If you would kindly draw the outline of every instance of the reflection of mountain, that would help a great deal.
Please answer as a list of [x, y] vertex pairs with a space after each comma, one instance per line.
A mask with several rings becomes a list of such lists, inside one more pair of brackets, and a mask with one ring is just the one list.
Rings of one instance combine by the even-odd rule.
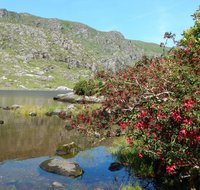
[[19, 116], [14, 115], [9, 111], [0, 111], [1, 116], [3, 116], [7, 124], [6, 124], [0, 128], [0, 161], [3, 160], [19, 158], [26, 158], [42, 156], [47, 155], [54, 155], [58, 144], [63, 143], [69, 143], [73, 141], [79, 144], [83, 147], [89, 146], [89, 143], [84, 136], [82, 136], [74, 131], [67, 132], [64, 128], [65, 122], [55, 116], [56, 117], [47, 117], [42, 119], [29, 117], [25, 118], [19, 118]]

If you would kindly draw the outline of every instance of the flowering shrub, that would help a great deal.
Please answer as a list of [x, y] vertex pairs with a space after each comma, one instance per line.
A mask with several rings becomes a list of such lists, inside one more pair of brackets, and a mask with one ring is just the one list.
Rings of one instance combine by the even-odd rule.
[[[162, 162], [159, 163], [166, 167], [166, 172], [170, 175], [174, 174], [179, 169], [182, 167], [199, 167], [199, 162], [200, 154], [199, 150], [200, 134], [199, 124], [200, 120], [199, 101], [192, 99], [184, 99], [182, 105], [177, 106], [176, 102], [171, 105], [167, 103], [160, 105], [151, 104], [144, 108], [145, 110], [141, 110], [139, 114], [136, 116], [136, 120], [133, 124], [132, 140], [134, 145], [134, 140], [142, 138], [143, 141], [142, 146], [137, 144], [137, 148], [142, 154], [146, 155]], [[184, 170], [183, 175], [186, 175], [187, 171]]]
[[[200, 131], [199, 127], [200, 119], [200, 50], [200, 20], [200, 8], [195, 14], [195, 26], [183, 33], [183, 38], [177, 46], [173, 49], [164, 57], [153, 58], [151, 59], [145, 57], [134, 66], [113, 74], [104, 72], [98, 73], [96, 78], [101, 81], [101, 94], [105, 96], [105, 100], [100, 109], [94, 111], [89, 115], [85, 115], [73, 121], [77, 125], [87, 124], [87, 126], [94, 129], [105, 128], [112, 131], [112, 126], [117, 125], [122, 131], [126, 131], [127, 137], [127, 145], [138, 151], [138, 157], [141, 159], [148, 157], [158, 163], [162, 174], [166, 174], [170, 176], [177, 174], [182, 177], [190, 175], [194, 168], [199, 172], [200, 164]], [[175, 37], [170, 33], [166, 33], [166, 38]], [[136, 143], [138, 139], [142, 142], [140, 144]]]

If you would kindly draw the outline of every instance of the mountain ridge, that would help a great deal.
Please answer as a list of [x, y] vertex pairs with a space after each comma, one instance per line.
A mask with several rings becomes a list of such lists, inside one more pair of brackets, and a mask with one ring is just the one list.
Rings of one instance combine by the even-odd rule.
[[[140, 59], [143, 55], [152, 56], [156, 56], [162, 54], [162, 49], [157, 45], [153, 43], [147, 43], [140, 41], [128, 40], [119, 32], [115, 31], [105, 32], [96, 30], [93, 28], [82, 23], [62, 20], [54, 18], [44, 18], [32, 15], [28, 13], [18, 13], [4, 9], [0, 9], [0, 63], [4, 68], [6, 64], [7, 68], [0, 70], [1, 74], [6, 78], [6, 72], [10, 71], [9, 78], [12, 74], [11, 81], [15, 81], [17, 77], [26, 78], [23, 80], [32, 82], [36, 81], [40, 83], [42, 88], [55, 88], [55, 85], [64, 85], [64, 83], [71, 80], [73, 84], [82, 77], [87, 78], [93, 72], [103, 69], [114, 71], [125, 68], [129, 65], [133, 64]], [[58, 69], [47, 70], [49, 71], [47, 72], [41, 69], [44, 67], [48, 67], [51, 66]], [[72, 70], [75, 70], [74, 74], [69, 79], [68, 74], [63, 73], [65, 69], [67, 73], [73, 73]], [[17, 67], [20, 71], [16, 74], [13, 66]], [[21, 84], [14, 82], [14, 87], [18, 88]], [[0, 88], [5, 80], [0, 79]], [[34, 88], [40, 88], [39, 84], [31, 87]], [[9, 81], [7, 86], [13, 86]], [[55, 75], [62, 75], [63, 79]], [[31, 76], [36, 80], [29, 80]], [[52, 82], [56, 79], [56, 83]]]

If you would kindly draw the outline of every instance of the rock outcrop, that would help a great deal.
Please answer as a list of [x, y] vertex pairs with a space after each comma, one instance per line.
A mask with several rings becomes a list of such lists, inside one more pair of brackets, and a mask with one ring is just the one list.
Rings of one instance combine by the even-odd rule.
[[60, 94], [53, 98], [54, 100], [63, 102], [72, 103], [101, 103], [104, 99], [104, 97], [88, 96], [81, 96], [77, 95], [72, 92], [70, 93], [64, 94]]
[[[87, 71], [95, 72], [104, 69], [114, 71], [125, 68], [129, 65], [133, 64], [140, 59], [145, 54], [152, 56], [154, 56], [162, 53], [162, 49], [158, 45], [154, 44], [130, 40], [125, 39], [123, 35], [119, 32], [114, 31], [106, 32], [101, 32], [83, 24], [75, 22], [65, 21], [57, 19], [49, 19], [38, 17], [28, 14], [11, 12], [4, 9], [0, 9], [0, 70], [4, 77], [0, 79], [0, 86], [9, 87], [13, 86], [19, 88], [32, 86], [27, 81], [35, 85], [38, 84], [49, 84], [44, 87], [55, 88], [59, 80], [63, 86], [65, 80], [76, 82], [80, 77], [87, 78], [91, 73]], [[77, 74], [76, 68], [82, 69], [80, 73]]]

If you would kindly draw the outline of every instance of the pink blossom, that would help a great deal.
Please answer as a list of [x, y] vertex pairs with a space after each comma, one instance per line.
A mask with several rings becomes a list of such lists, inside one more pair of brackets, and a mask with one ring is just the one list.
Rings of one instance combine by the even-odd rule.
[[167, 173], [170, 175], [174, 174], [174, 170], [176, 169], [176, 165], [174, 163], [171, 165], [167, 165], [166, 168]]
[[119, 125], [122, 130], [125, 130], [127, 126], [129, 123], [130, 122], [119, 122]]
[[179, 137], [184, 138], [186, 137], [187, 133], [186, 129], [184, 128], [182, 128], [179, 133]]
[[187, 125], [191, 125], [192, 124], [192, 120], [189, 118], [187, 118], [183, 120], [183, 123]]
[[183, 103], [183, 106], [188, 110], [190, 110], [193, 105], [195, 102], [195, 100], [191, 99], [185, 99]]
[[197, 142], [200, 142], [200, 135], [195, 135], [195, 138]]
[[138, 156], [141, 160], [143, 157], [143, 155], [139, 152], [138, 151]]
[[146, 117], [145, 116], [149, 113], [147, 111], [142, 110], [140, 113], [140, 118]]
[[162, 126], [158, 125], [154, 127], [159, 131], [161, 130], [161, 127]]
[[127, 137], [127, 142], [129, 145], [134, 143], [133, 142], [131, 138], [129, 137]]
[[180, 121], [181, 119], [180, 113], [177, 111], [172, 111], [171, 114], [174, 120], [176, 121]]
[[135, 129], [138, 129], [136, 128], [141, 129], [147, 127], [147, 124], [144, 122], [137, 122], [134, 126]]
[[149, 120], [150, 123], [154, 123], [155, 122], [154, 118], [151, 117]]
[[158, 112], [157, 114], [157, 118], [158, 120], [165, 119], [167, 116], [163, 113], [162, 112]]

